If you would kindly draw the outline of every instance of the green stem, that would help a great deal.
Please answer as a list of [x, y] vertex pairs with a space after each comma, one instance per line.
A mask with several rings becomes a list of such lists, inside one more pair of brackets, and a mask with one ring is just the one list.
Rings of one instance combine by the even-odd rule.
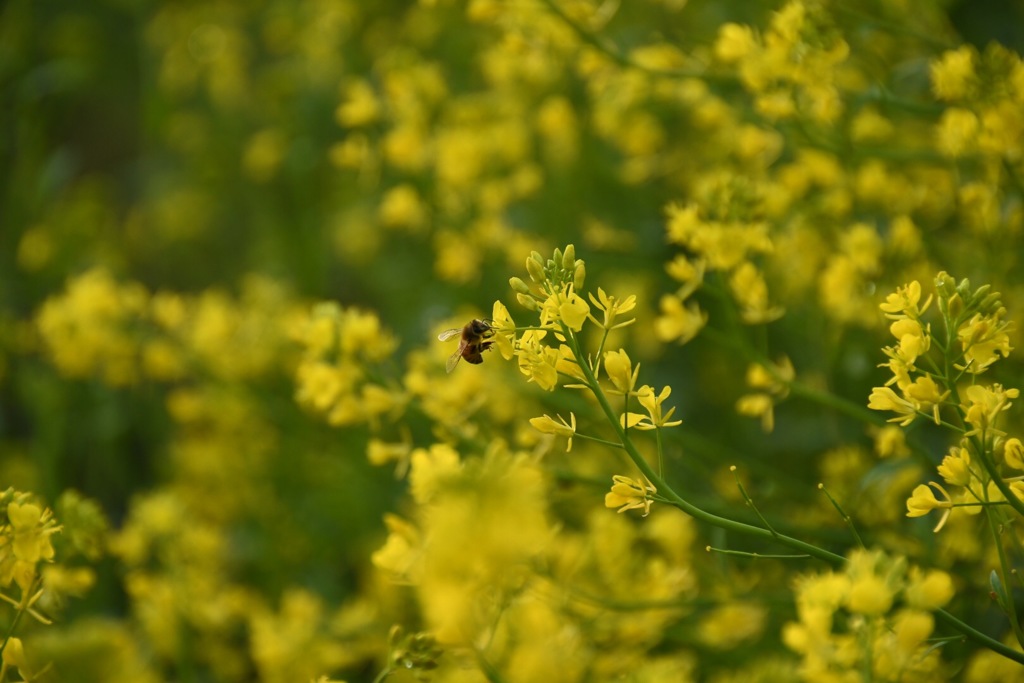
[[614, 448], [619, 449], [623, 448], [622, 444], [596, 437], [586, 435], [579, 432], [575, 432], [574, 437], [584, 439], [602, 444]]
[[1019, 644], [1024, 645], [1024, 638], [1012, 594], [1011, 584], [1009, 580], [1012, 575], [1008, 559], [1000, 535], [997, 522], [993, 516], [999, 513], [993, 508], [985, 508], [985, 514], [996, 548], [999, 560], [1001, 578], [1004, 591], [1008, 591], [1004, 595], [1006, 612], [1015, 636]]
[[861, 548], [867, 548], [856, 529], [852, 519], [843, 509], [823, 484], [819, 484], [819, 489], [824, 493], [849, 529], [851, 533]]

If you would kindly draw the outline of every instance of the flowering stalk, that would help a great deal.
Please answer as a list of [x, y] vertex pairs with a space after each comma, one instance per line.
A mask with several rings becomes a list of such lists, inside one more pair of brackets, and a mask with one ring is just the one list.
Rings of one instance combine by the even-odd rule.
[[[710, 513], [692, 504], [679, 495], [647, 462], [628, 435], [588, 363], [580, 363], [579, 366], [586, 379], [586, 384], [592, 392], [630, 459], [646, 478], [652, 483], [664, 499], [693, 517], [723, 529], [751, 535], [767, 539], [774, 539], [780, 543], [834, 565], [840, 565], [845, 561], [842, 556], [789, 536]], [[577, 339], [563, 326], [562, 330], [576, 358], [583, 357]]]
[[[654, 500], [669, 503], [696, 519], [725, 530], [773, 541], [805, 555], [819, 559], [835, 567], [848, 567], [849, 560], [829, 550], [778, 532], [769, 524], [757, 526], [712, 513], [692, 503], [675, 491], [638, 450], [631, 436], [631, 430], [654, 429], [659, 437], [660, 427], [678, 424], [668, 421], [673, 411], [662, 412], [662, 403], [671, 391], [667, 386], [657, 397], [648, 385], [634, 391], [638, 373], [624, 351], [608, 352], [595, 358], [585, 353], [578, 334], [587, 318], [593, 320], [586, 302], [575, 293], [581, 290], [584, 272], [581, 261], [575, 261], [575, 253], [571, 245], [564, 251], [556, 250], [555, 257], [545, 262], [536, 252], [526, 261], [533, 286], [515, 278], [511, 281], [520, 301], [528, 308], [541, 313], [540, 330], [531, 330], [515, 343], [522, 373], [546, 390], [554, 390], [560, 381], [569, 380], [564, 386], [590, 390], [615, 434], [615, 439], [642, 475], [640, 480], [618, 475], [604, 503], [619, 510], [642, 509], [646, 517]], [[944, 623], [982, 645], [1014, 661], [1024, 663], [1023, 654], [984, 634], [933, 604], [931, 610]], [[577, 436], [575, 418], [572, 414], [570, 423], [545, 416], [531, 421], [540, 431], [570, 438]], [[927, 407], [944, 401], [950, 394], [940, 396], [937, 388], [925, 384], [923, 397], [932, 400]], [[627, 410], [620, 416], [609, 397], [609, 393], [623, 394]], [[630, 396], [635, 396], [650, 415], [631, 413], [628, 409]], [[605, 389], [597, 378], [602, 362], [613, 388]], [[792, 383], [788, 369], [775, 369], [779, 382]], [[550, 334], [560, 345], [558, 349], [544, 345], [551, 339]], [[914, 405], [914, 416], [928, 413]], [[524, 355], [532, 360], [524, 364]], [[602, 348], [607, 337], [602, 335]]]

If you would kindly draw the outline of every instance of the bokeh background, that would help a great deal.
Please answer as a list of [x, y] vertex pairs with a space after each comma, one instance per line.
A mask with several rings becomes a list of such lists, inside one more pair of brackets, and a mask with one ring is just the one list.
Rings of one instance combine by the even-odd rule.
[[[915, 432], [918, 457], [878, 460], [873, 441], [884, 419], [864, 407], [890, 340], [876, 305], [897, 286], [917, 278], [927, 287], [940, 269], [1000, 289], [1011, 319], [1024, 308], [1021, 264], [1024, 5], [1019, 2], [780, 2], [524, 0], [174, 2], [107, 0], [85, 3], [8, 0], [0, 10], [0, 482], [52, 503], [69, 488], [94, 501], [108, 522], [91, 587], [60, 606], [57, 626], [30, 628], [64, 680], [303, 681], [322, 674], [370, 682], [385, 665], [391, 625], [422, 626], [407, 595], [392, 590], [369, 558], [385, 542], [385, 513], [414, 515], [404, 477], [409, 451], [442, 441], [478, 456], [497, 440], [533, 452], [549, 448], [553, 515], [571, 528], [597, 507], [621, 461], [585, 443], [566, 455], [530, 430], [528, 417], [573, 410], [597, 433], [601, 423], [578, 395], [541, 392], [493, 352], [482, 366], [441, 370], [453, 347], [435, 340], [439, 331], [491, 313], [496, 299], [525, 321], [508, 283], [531, 253], [571, 243], [587, 265], [588, 289], [637, 296], [636, 322], [613, 340], [642, 363], [643, 383], [669, 385], [683, 427], [667, 438], [669, 476], [715, 511], [746, 515], [726, 467], [742, 463], [761, 505], [792, 529], [841, 552], [850, 539], [813, 486], [824, 478], [880, 545], [964, 571], [962, 611], [999, 637], [1002, 618], [985, 604], [981, 554], [937, 547], [926, 524], [905, 520], [905, 498], [943, 455], [948, 437], [925, 426]], [[708, 316], [708, 331], [682, 346], [679, 282], [668, 265], [705, 247], [670, 241], [668, 206], [698, 206], [704, 220], [764, 226], [771, 248], [747, 247], [780, 314], [741, 319], [728, 265], [712, 266], [695, 301]], [[769, 583], [775, 592], [748, 642], [709, 646], [692, 622], [665, 626], [634, 653], [687, 651], [695, 681], [788, 659], [778, 640], [788, 568], [746, 573], [729, 585], [746, 596]], [[342, 329], [356, 406], [332, 413], [299, 371], [316, 337], [312, 314]], [[750, 361], [789, 357], [805, 391], [775, 402], [774, 429], [736, 411]], [[957, 49], [974, 55], [977, 79], [952, 95], [936, 87], [934, 64]], [[730, 54], [723, 25], [749, 25], [757, 45], [784, 42], [783, 56]], [[950, 131], [951, 109], [974, 112], [978, 130]], [[723, 541], [719, 531], [697, 528], [693, 548]], [[953, 645], [952, 661], [971, 661], [971, 646]], [[1002, 381], [1013, 386], [1021, 368], [1011, 358]], [[609, 667], [577, 680], [618, 680]], [[779, 22], [800, 8], [788, 35]]]

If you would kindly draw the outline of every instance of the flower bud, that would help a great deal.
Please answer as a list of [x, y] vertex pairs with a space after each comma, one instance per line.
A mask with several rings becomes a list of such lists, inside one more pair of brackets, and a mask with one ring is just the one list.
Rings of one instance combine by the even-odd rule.
[[538, 303], [533, 297], [519, 293], [517, 293], [516, 297], [518, 302], [524, 307], [529, 310], [534, 311], [538, 310]]
[[969, 300], [973, 304], [980, 300], [988, 294], [992, 286], [988, 284], [984, 284], [978, 288], [975, 292], [973, 292]]
[[535, 252], [526, 262], [526, 268], [531, 279], [537, 283], [543, 283], [546, 279], [543, 263], [540, 259], [539, 255]]
[[530, 294], [530, 288], [520, 277], [512, 277], [509, 281], [511, 288], [517, 293], [526, 295]]
[[574, 291], [578, 292], [582, 291], [584, 285], [586, 273], [585, 272], [585, 264], [583, 260], [576, 260], [575, 265], [573, 279], [573, 285]]
[[575, 250], [573, 244], [568, 244], [565, 249], [561, 262], [562, 268], [565, 271], [569, 271], [574, 269], [575, 261]]
[[964, 305], [963, 300], [959, 294], [955, 294], [948, 300], [948, 314], [951, 320], [956, 320], [963, 311]]
[[936, 289], [943, 298], [951, 298], [955, 293], [955, 281], [949, 274], [942, 270], [935, 278], [935, 283]]
[[1000, 300], [1001, 294], [998, 292], [992, 292], [982, 299], [982, 300], [978, 305], [978, 310], [984, 315], [992, 313], [991, 309], [996, 309], [1001, 308], [1001, 304]]

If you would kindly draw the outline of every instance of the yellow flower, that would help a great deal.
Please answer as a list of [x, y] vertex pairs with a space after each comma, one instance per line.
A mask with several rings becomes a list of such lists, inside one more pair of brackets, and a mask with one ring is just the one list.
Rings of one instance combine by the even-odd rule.
[[428, 449], [419, 448], [412, 452], [411, 457], [410, 490], [416, 502], [423, 505], [428, 502], [447, 487], [449, 482], [455, 478], [462, 470], [462, 464], [457, 451], [447, 444], [434, 444]]
[[904, 390], [905, 397], [913, 401], [917, 410], [923, 412], [931, 407], [935, 424], [940, 424], [939, 410], [942, 403], [950, 394], [950, 390], [942, 392], [936, 382], [926, 375], [918, 378]]
[[369, 83], [360, 79], [349, 84], [345, 91], [344, 101], [336, 108], [335, 117], [338, 123], [345, 127], [357, 127], [374, 122], [380, 116], [381, 106], [373, 89]]
[[866, 574], [851, 581], [847, 601], [849, 611], [869, 615], [879, 615], [887, 613], [892, 606], [894, 595], [888, 587], [883, 577], [873, 574]]
[[[943, 509], [944, 511], [933, 531], [937, 533], [944, 525], [947, 520], [952, 509], [952, 502], [948, 493], [942, 486], [934, 482], [929, 482], [929, 485], [919, 485], [913, 490], [912, 495], [907, 501], [907, 517], [918, 517], [923, 516], [935, 509]], [[945, 497], [945, 501], [938, 501], [929, 486], [933, 487]]]
[[543, 389], [550, 391], [554, 390], [558, 379], [557, 365], [560, 359], [560, 355], [558, 350], [545, 345], [540, 342], [546, 332], [542, 330], [527, 330], [521, 337], [517, 354], [520, 371], [527, 376], [528, 380], [534, 382]]
[[515, 324], [507, 309], [501, 301], [495, 301], [492, 308], [491, 327], [494, 334], [491, 340], [498, 351], [506, 360], [511, 360], [515, 352]]
[[953, 582], [949, 574], [940, 570], [930, 570], [926, 572], [917, 567], [912, 567], [909, 572], [907, 585], [904, 594], [904, 598], [909, 606], [927, 610], [933, 610], [942, 608], [953, 598], [954, 592]]
[[742, 415], [761, 418], [763, 431], [770, 433], [774, 426], [774, 416], [773, 409], [776, 401], [783, 399], [789, 394], [789, 383], [793, 381], [795, 374], [791, 361], [786, 357], [782, 357], [778, 363], [767, 366], [760, 363], [752, 363], [747, 367], [746, 382], [751, 388], [761, 390], [739, 397], [736, 406], [737, 412]]
[[738, 414], [750, 417], [761, 417], [762, 430], [766, 433], [773, 431], [774, 425], [774, 402], [771, 396], [763, 393], [745, 394], [739, 398], [736, 403], [736, 410]]
[[976, 52], [972, 46], [965, 45], [955, 50], [946, 51], [939, 59], [931, 62], [930, 69], [933, 92], [938, 99], [948, 101], [968, 98], [973, 91], [977, 80], [975, 65]]
[[783, 307], [769, 305], [767, 284], [761, 272], [749, 261], [745, 261], [734, 269], [729, 279], [729, 286], [735, 299], [739, 305], [742, 321], [748, 324], [759, 324], [773, 321], [784, 315]]
[[714, 53], [717, 59], [726, 64], [736, 63], [742, 60], [757, 49], [756, 39], [750, 27], [734, 23], [726, 23], [719, 28], [718, 36], [714, 46]]
[[899, 357], [908, 365], [912, 365], [919, 356], [927, 352], [930, 347], [930, 340], [929, 331], [916, 320], [909, 318], [902, 318], [893, 322], [890, 326], [890, 333], [899, 340]]
[[927, 309], [931, 301], [931, 295], [922, 307], [918, 307], [921, 295], [921, 284], [916, 280], [898, 288], [896, 292], [888, 295], [885, 302], [879, 305], [880, 309], [889, 317], [897, 319], [908, 316], [916, 318]]
[[944, 457], [942, 463], [937, 469], [938, 472], [948, 484], [959, 486], [965, 486], [969, 483], [971, 478], [970, 465], [970, 456], [967, 449], [954, 446], [950, 449], [950, 454]]
[[540, 432], [568, 438], [567, 452], [571, 451], [572, 443], [572, 439], [576, 432], [576, 421], [574, 413], [570, 413], [570, 423], [566, 423], [564, 419], [559, 414], [557, 422], [546, 414], [542, 417], [534, 417], [529, 420], [530, 424]]
[[936, 128], [937, 146], [940, 152], [949, 157], [955, 158], [964, 156], [976, 150], [980, 123], [977, 116], [970, 110], [958, 108], [950, 108], [944, 112]]
[[1006, 358], [1012, 350], [1009, 340], [1006, 323], [998, 320], [998, 316], [984, 316], [977, 314], [958, 328], [957, 334], [964, 350], [965, 367], [968, 371], [976, 374], [982, 372], [999, 359], [999, 355]]
[[898, 426], [892, 425], [888, 425], [879, 429], [875, 433], [875, 450], [879, 457], [884, 458], [894, 456], [900, 458], [905, 457], [911, 453], [906, 444], [906, 437], [903, 431]]
[[649, 412], [646, 416], [630, 412], [622, 415], [622, 424], [627, 427], [635, 427], [642, 430], [676, 426], [682, 423], [682, 420], [668, 421], [676, 409], [671, 407], [663, 416], [662, 405], [671, 393], [671, 387], [666, 385], [660, 394], [655, 395], [652, 387], [644, 385], [636, 393], [639, 402]]
[[603, 321], [599, 323], [592, 317], [591, 319], [605, 330], [618, 329], [629, 325], [635, 322], [635, 317], [621, 322], [615, 322], [619, 315], [630, 311], [636, 307], [636, 295], [631, 295], [623, 300], [607, 294], [599, 286], [597, 300], [592, 293], [588, 295], [595, 308], [603, 312]]
[[5, 666], [14, 667], [18, 669], [19, 673], [24, 680], [34, 680], [31, 676], [28, 670], [28, 663], [25, 655], [22, 640], [16, 637], [10, 637], [7, 642], [2, 654], [2, 660]]
[[1011, 400], [1019, 397], [1019, 390], [1014, 388], [1004, 390], [1001, 384], [996, 383], [989, 387], [978, 385], [973, 385], [967, 388], [964, 393], [968, 403], [963, 403], [961, 407], [965, 413], [965, 420], [974, 428], [963, 435], [968, 437], [983, 432], [1002, 433], [992, 427], [1000, 413], [1010, 408]]
[[701, 310], [697, 304], [692, 302], [684, 306], [682, 299], [672, 294], [666, 294], [661, 298], [660, 305], [662, 313], [655, 321], [654, 331], [657, 338], [664, 343], [676, 340], [682, 345], [694, 339], [707, 322], [709, 316]]
[[52, 513], [48, 509], [44, 511], [37, 505], [30, 503], [20, 504], [12, 501], [7, 507], [7, 515], [13, 529], [13, 552], [18, 561], [33, 564], [41, 560], [51, 560], [55, 556], [50, 537], [51, 535], [60, 529], [52, 524]]
[[850, 581], [849, 588], [845, 596], [846, 606], [850, 611], [868, 615], [880, 615], [889, 611], [896, 595], [902, 589], [905, 570], [905, 560], [899, 557], [890, 558], [884, 552], [877, 550], [872, 551], [861, 549], [850, 552], [845, 572]]
[[633, 369], [628, 355], [623, 348], [616, 352], [610, 351], [605, 353], [604, 362], [605, 370], [615, 389], [612, 393], [631, 394], [639, 374], [639, 364]]
[[547, 326], [560, 322], [564, 323], [568, 328], [574, 331], [580, 331], [590, 312], [590, 308], [584, 299], [577, 295], [573, 289], [572, 285], [566, 285], [563, 291], [549, 296], [542, 306], [541, 315], [541, 326]]
[[649, 513], [653, 501], [651, 496], [657, 492], [655, 487], [649, 483], [645, 483], [640, 480], [626, 477], [622, 475], [614, 475], [611, 490], [605, 495], [605, 506], [609, 508], [619, 508], [616, 512], [621, 513], [631, 509], [643, 509], [645, 518]]
[[914, 403], [900, 397], [889, 387], [875, 387], [870, 395], [868, 407], [874, 410], [897, 412], [897, 416], [888, 420], [892, 422], [898, 422], [902, 427], [911, 424], [917, 415], [917, 408]]
[[399, 517], [387, 512], [384, 516], [384, 521], [389, 533], [384, 545], [372, 554], [371, 559], [372, 564], [390, 574], [397, 579], [407, 581], [414, 576], [421, 558], [421, 535], [415, 526]]
[[1024, 445], [1019, 438], [1014, 437], [1007, 440], [1004, 445], [1004, 458], [1008, 466], [1017, 470], [1024, 470]]
[[570, 290], [565, 296], [565, 300], [559, 305], [559, 314], [561, 319], [568, 327], [574, 331], [580, 331], [590, 312], [590, 308], [586, 301]]

